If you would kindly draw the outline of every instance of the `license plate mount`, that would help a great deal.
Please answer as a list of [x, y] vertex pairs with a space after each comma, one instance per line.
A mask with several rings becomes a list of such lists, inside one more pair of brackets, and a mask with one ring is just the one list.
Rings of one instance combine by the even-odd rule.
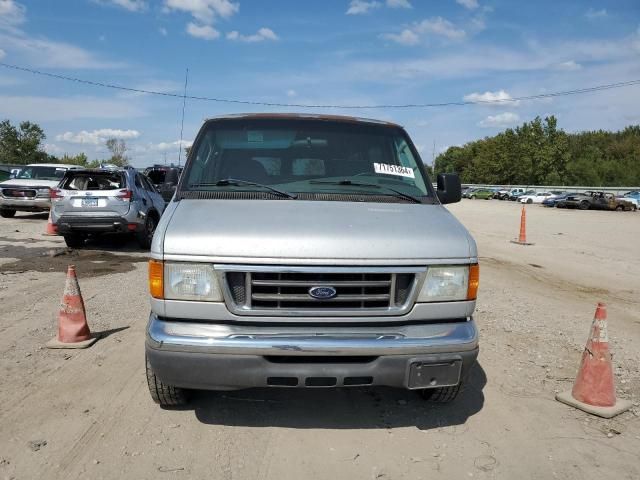
[[410, 365], [409, 374], [408, 389], [434, 388], [458, 385], [460, 378], [462, 364], [461, 360], [450, 360], [452, 361], [430, 362], [415, 362]]

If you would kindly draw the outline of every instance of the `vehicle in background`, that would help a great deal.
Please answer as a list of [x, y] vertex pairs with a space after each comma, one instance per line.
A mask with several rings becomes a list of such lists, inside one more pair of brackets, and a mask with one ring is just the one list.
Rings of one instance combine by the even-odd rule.
[[526, 190], [519, 188], [515, 188], [517, 189], [512, 189], [508, 199], [511, 201], [517, 201], [521, 196], [526, 195], [532, 195], [536, 193], [536, 191], [531, 189], [524, 191]]
[[433, 188], [416, 149], [403, 127], [387, 122], [332, 115], [248, 114], [206, 120], [197, 136], [175, 195], [153, 240], [149, 270], [151, 305], [145, 348], [148, 386], [152, 398], [163, 407], [184, 403], [189, 389], [224, 390], [255, 387], [298, 388], [384, 386], [416, 390], [437, 403], [455, 400], [478, 354], [478, 333], [473, 317], [479, 273], [476, 243], [464, 227], [442, 204], [460, 201], [460, 180], [456, 174], [439, 174]]
[[631, 191], [633, 192], [628, 192], [621, 196], [617, 197], [618, 199], [626, 201], [633, 203], [636, 207], [637, 208], [635, 209], [640, 208], [640, 191]]
[[606, 210], [614, 210], [623, 211], [636, 210], [637, 208], [634, 204], [623, 199], [616, 198], [613, 194], [600, 191], [588, 191], [584, 193], [571, 194], [563, 201], [558, 202], [557, 206], [560, 208], [575, 208], [583, 210], [591, 209]]
[[544, 200], [555, 197], [564, 193], [565, 192], [554, 191], [556, 192], [539, 192], [532, 194], [521, 195], [518, 199], [519, 203], [534, 204], [541, 204]]
[[470, 198], [470, 196], [473, 192], [477, 190], [477, 188], [475, 187], [468, 187], [462, 191], [461, 196], [463, 198]]
[[495, 193], [494, 198], [500, 200], [508, 200], [510, 194], [510, 190], [506, 189], [500, 189]]
[[0, 183], [0, 216], [6, 218], [14, 217], [17, 211], [34, 212], [40, 212], [49, 211], [51, 204], [51, 192], [58, 184], [68, 170], [80, 168], [76, 165], [56, 164], [30, 164], [21, 169], [15, 177]]
[[547, 198], [542, 201], [542, 205], [546, 207], [556, 207], [558, 203], [566, 199], [571, 193], [567, 192], [563, 192]]
[[156, 227], [165, 208], [165, 201], [146, 176], [139, 173], [132, 167], [112, 169], [82, 169], [67, 172], [61, 182], [59, 188], [52, 190], [51, 220], [58, 234], [63, 235], [67, 246], [74, 248], [82, 247], [89, 236], [106, 233], [134, 234], [142, 248], [149, 248]]
[[470, 193], [468, 198], [473, 199], [483, 199], [487, 200], [492, 199], [495, 192], [491, 189], [487, 188], [477, 188], [472, 192]]
[[160, 193], [167, 203], [170, 201], [176, 189], [182, 169], [182, 167], [159, 165], [155, 165], [144, 170], [144, 173], [149, 179]]

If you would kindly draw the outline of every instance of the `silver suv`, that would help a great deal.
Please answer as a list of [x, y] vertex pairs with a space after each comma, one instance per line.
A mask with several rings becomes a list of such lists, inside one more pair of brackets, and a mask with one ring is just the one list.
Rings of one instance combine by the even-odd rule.
[[52, 204], [51, 219], [58, 234], [63, 235], [66, 243], [70, 247], [81, 247], [88, 236], [103, 233], [122, 233], [135, 234], [139, 243], [142, 248], [149, 248], [157, 225], [164, 210], [165, 203], [162, 197], [146, 177], [131, 167], [120, 169], [87, 169], [68, 171], [57, 189], [52, 190], [51, 195]]
[[151, 397], [162, 406], [185, 403], [189, 389], [225, 390], [252, 387], [341, 387], [383, 385], [421, 391], [425, 397], [442, 402], [454, 400], [478, 354], [478, 333], [473, 319], [479, 275], [476, 245], [469, 233], [442, 204], [460, 201], [461, 186], [457, 174], [438, 175], [438, 189], [432, 187], [416, 148], [402, 127], [387, 122], [335, 116], [262, 114], [221, 117], [206, 121], [198, 134], [174, 196], [154, 235], [149, 266], [151, 309], [146, 338], [146, 370]]

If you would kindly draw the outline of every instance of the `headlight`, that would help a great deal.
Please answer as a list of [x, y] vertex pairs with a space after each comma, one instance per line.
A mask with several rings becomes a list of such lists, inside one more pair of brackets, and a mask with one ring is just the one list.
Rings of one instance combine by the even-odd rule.
[[164, 263], [164, 298], [168, 300], [181, 300], [212, 301], [217, 302], [222, 301], [222, 295], [217, 280], [213, 266], [206, 264], [172, 263]]
[[420, 293], [418, 297], [418, 302], [439, 302], [452, 301], [475, 300], [479, 281], [479, 272], [478, 265], [465, 265], [463, 266], [438, 266], [428, 267], [426, 276]]

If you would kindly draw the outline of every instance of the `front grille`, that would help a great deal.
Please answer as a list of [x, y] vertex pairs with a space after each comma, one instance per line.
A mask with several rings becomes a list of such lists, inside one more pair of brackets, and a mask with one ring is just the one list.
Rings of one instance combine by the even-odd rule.
[[[328, 271], [324, 267], [316, 270], [311, 267], [302, 271], [288, 271], [281, 269], [274, 271], [267, 271], [263, 268], [258, 271], [228, 271], [224, 273], [227, 299], [232, 311], [241, 314], [285, 315], [290, 314], [360, 314], [390, 314], [403, 312], [409, 305], [416, 282], [416, 275], [419, 270], [413, 271], [387, 269], [359, 271], [351, 269]], [[329, 298], [314, 298], [309, 291], [315, 287], [330, 287], [335, 294]]]

